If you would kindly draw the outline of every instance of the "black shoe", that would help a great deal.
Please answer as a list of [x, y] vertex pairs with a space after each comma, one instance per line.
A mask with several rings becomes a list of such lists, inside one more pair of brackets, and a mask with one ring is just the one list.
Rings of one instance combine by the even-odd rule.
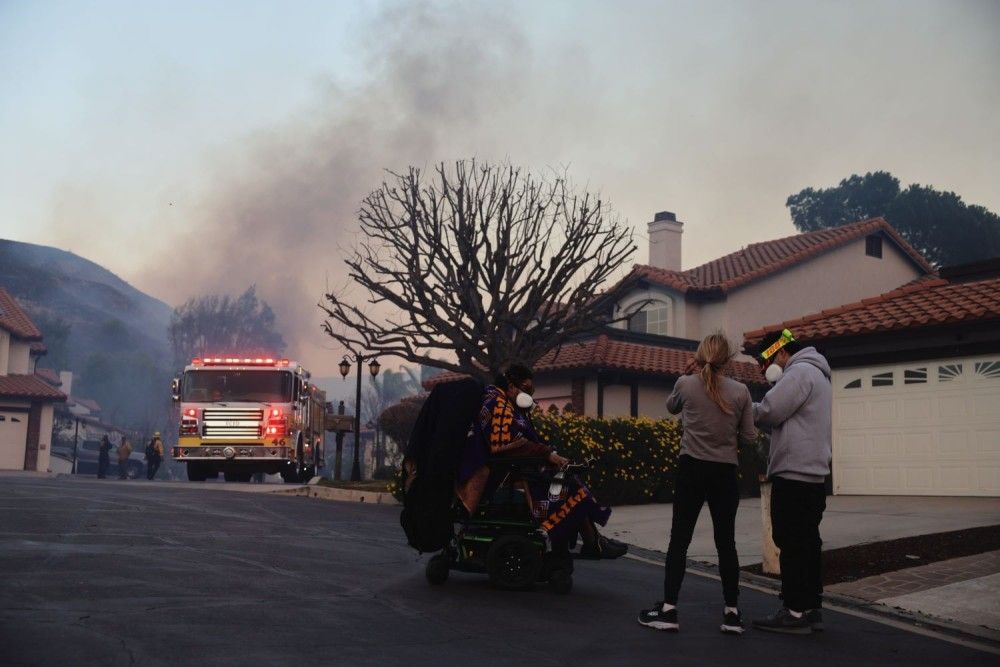
[[597, 540], [596, 544], [585, 544], [580, 551], [580, 556], [589, 559], [616, 559], [626, 554], [628, 550], [628, 546], [624, 543], [601, 536]]
[[720, 629], [723, 633], [730, 634], [742, 634], [745, 630], [741, 615], [738, 611], [736, 612], [724, 612], [724, 619]]
[[811, 626], [804, 614], [797, 618], [792, 615], [789, 610], [785, 608], [781, 608], [774, 614], [766, 618], [753, 621], [754, 627], [761, 630], [775, 632], [793, 634], [810, 634], [812, 630]]
[[642, 625], [656, 629], [666, 631], [675, 632], [679, 631], [678, 615], [676, 607], [666, 612], [662, 611], [662, 603], [658, 601], [653, 608], [641, 611], [638, 616], [638, 622]]
[[809, 623], [813, 631], [824, 631], [824, 623], [821, 609], [818, 608], [809, 610], [804, 613], [804, 616]]

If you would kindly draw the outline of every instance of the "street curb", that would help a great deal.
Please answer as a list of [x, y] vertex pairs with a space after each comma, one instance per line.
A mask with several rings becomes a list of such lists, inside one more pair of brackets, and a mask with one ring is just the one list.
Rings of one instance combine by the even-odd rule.
[[[986, 628], [959, 623], [908, 611], [879, 603], [834, 593], [823, 593], [824, 604], [859, 613], [897, 622], [917, 628], [934, 632], [967, 642], [976, 644], [992, 653], [1000, 654], [1000, 632]], [[740, 570], [740, 586], [748, 585], [756, 589], [776, 595], [780, 594], [780, 581], [756, 574]], [[657, 562], [661, 568], [666, 556], [665, 552], [629, 545], [629, 554], [644, 562]], [[686, 570], [694, 574], [719, 579], [718, 569], [715, 564], [687, 559]]]
[[278, 495], [287, 495], [316, 498], [327, 500], [345, 502], [355, 502], [390, 505], [399, 505], [398, 501], [389, 492], [380, 492], [338, 488], [316, 485], [282, 489], [269, 492]]

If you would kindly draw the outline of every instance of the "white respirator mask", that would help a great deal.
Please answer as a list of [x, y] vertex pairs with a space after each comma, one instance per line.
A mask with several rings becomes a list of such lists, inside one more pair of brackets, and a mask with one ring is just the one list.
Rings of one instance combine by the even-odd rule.
[[530, 395], [525, 392], [519, 392], [515, 400], [516, 405], [523, 410], [527, 410], [533, 407], [535, 403], [533, 399]]
[[783, 371], [782, 367], [775, 363], [771, 363], [766, 369], [764, 375], [765, 378], [769, 383], [774, 384], [782, 377]]

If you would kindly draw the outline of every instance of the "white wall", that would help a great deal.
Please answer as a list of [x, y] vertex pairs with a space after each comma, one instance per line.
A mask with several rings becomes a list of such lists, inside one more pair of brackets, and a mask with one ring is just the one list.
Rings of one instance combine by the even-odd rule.
[[9, 347], [8, 374], [30, 374], [30, 343], [21, 341], [11, 340]]
[[861, 238], [791, 268], [753, 282], [729, 293], [725, 301], [700, 304], [688, 303], [689, 309], [698, 309], [698, 329], [688, 328], [687, 337], [698, 340], [717, 328], [723, 330], [734, 344], [741, 345], [744, 332], [854, 302], [893, 290], [921, 275], [920, 270], [888, 239], [883, 240], [883, 258], [867, 257], [865, 239]]
[[596, 376], [591, 376], [586, 380], [585, 385], [584, 412], [586, 416], [597, 417], [598, 392]]
[[561, 412], [565, 405], [572, 401], [572, 385], [570, 381], [546, 381], [542, 379], [536, 379], [534, 399], [543, 409], [547, 409], [551, 404], [555, 404]]
[[671, 416], [665, 407], [666, 400], [670, 393], [669, 389], [663, 385], [640, 385], [638, 396], [638, 415], [656, 419], [661, 419]]
[[[651, 286], [646, 289], [629, 292], [618, 304], [619, 310], [615, 312], [615, 317], [619, 317], [622, 313], [627, 312], [643, 301], [652, 300], [665, 302], [670, 305], [670, 316], [667, 336], [683, 336], [687, 326], [686, 319], [686, 312], [687, 306], [682, 295], [678, 292], [657, 286]], [[628, 325], [627, 321], [622, 321], [613, 326], [622, 329], [627, 329]]]
[[629, 417], [631, 414], [631, 387], [628, 385], [605, 385], [604, 390], [603, 413], [603, 418], [622, 417]]
[[36, 471], [48, 471], [50, 467], [51, 445], [53, 439], [54, 407], [50, 402], [42, 406], [42, 411], [40, 417], [40, 431]]
[[9, 374], [8, 365], [9, 367], [9, 352], [10, 334], [6, 330], [0, 329], [0, 375], [5, 375]]

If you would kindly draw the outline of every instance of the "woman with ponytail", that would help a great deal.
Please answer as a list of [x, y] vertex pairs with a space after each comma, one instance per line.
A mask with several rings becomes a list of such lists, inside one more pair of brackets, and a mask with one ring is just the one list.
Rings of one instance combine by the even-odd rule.
[[667, 409], [673, 414], [680, 413], [683, 426], [680, 455], [676, 476], [671, 530], [665, 570], [664, 599], [651, 609], [640, 611], [638, 623], [657, 629], [675, 631], [679, 629], [676, 605], [685, 571], [687, 551], [702, 506], [707, 500], [712, 520], [725, 604], [721, 631], [738, 635], [744, 630], [737, 604], [739, 564], [735, 544], [735, 521], [739, 500], [737, 472], [739, 442], [750, 443], [756, 439], [751, 398], [746, 386], [725, 376], [722, 371], [733, 355], [729, 343], [724, 334], [717, 332], [706, 337], [700, 344], [689, 367], [689, 373], [678, 379], [667, 401]]

